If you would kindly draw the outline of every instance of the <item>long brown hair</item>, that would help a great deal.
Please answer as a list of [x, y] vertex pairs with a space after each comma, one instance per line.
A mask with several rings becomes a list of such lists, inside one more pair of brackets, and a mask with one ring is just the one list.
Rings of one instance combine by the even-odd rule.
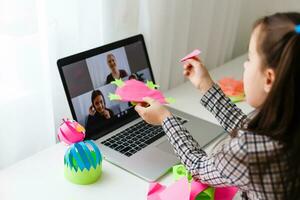
[[[286, 176], [291, 188], [291, 195], [299, 192], [299, 181], [297, 175], [299, 175], [300, 163], [300, 89], [300, 33], [295, 32], [295, 26], [300, 24], [300, 13], [295, 13], [290, 12], [286, 13], [277, 13], [273, 15], [264, 17], [258, 20], [254, 25], [254, 29], [259, 27], [257, 46], [257, 50], [263, 61], [264, 66], [272, 68], [275, 72], [275, 80], [269, 93], [262, 106], [254, 113], [253, 118], [250, 119], [244, 129], [260, 135], [264, 135], [282, 143], [284, 147], [283, 153], [289, 154], [287, 164], [291, 169]], [[298, 196], [289, 197], [289, 199], [294, 199], [299, 197], [299, 193]]]

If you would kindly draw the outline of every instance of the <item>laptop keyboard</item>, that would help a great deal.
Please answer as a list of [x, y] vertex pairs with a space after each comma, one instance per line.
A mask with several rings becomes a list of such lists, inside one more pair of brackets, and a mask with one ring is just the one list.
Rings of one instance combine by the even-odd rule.
[[[161, 126], [155, 126], [148, 124], [144, 121], [142, 121], [138, 123], [113, 136], [102, 142], [101, 141], [102, 144], [111, 148], [129, 157], [144, 148], [160, 138], [165, 135], [165, 134]], [[185, 120], [180, 119], [182, 118], [177, 117], [183, 124], [187, 121]]]

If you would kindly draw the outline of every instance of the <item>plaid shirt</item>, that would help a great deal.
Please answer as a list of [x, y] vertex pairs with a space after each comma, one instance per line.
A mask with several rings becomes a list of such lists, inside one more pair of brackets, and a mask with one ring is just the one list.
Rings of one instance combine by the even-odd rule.
[[[285, 162], [285, 157], [282, 151], [282, 145], [266, 136], [258, 135], [254, 133], [239, 130], [236, 136], [231, 138], [217, 148], [211, 155], [207, 155], [184, 127], [180, 123], [175, 117], [169, 117], [163, 121], [163, 128], [177, 155], [181, 161], [191, 173], [193, 178], [202, 182], [216, 187], [229, 186], [236, 186], [243, 192], [242, 199], [284, 199], [287, 192], [285, 174], [288, 168]], [[226, 97], [218, 85], [214, 84], [203, 96], [201, 100], [202, 105], [212, 113], [226, 131], [230, 133], [233, 129], [237, 129], [241, 128], [241, 124], [247, 117], [241, 110]]]

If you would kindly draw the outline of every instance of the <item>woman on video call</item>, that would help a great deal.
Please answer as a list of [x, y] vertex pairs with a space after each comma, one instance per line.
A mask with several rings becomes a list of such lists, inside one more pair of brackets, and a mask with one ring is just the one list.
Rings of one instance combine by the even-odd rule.
[[104, 96], [100, 90], [96, 90], [92, 92], [91, 99], [92, 104], [89, 109], [89, 113], [86, 125], [86, 129], [87, 137], [88, 137], [92, 134], [98, 133], [103, 126], [109, 122], [109, 121], [114, 115], [113, 111], [106, 107]]
[[111, 73], [107, 76], [106, 83], [107, 84], [108, 84], [115, 80], [115, 79], [119, 79], [127, 76], [127, 72], [126, 71], [121, 69], [121, 70], [118, 69], [116, 59], [114, 55], [110, 53], [110, 54], [107, 55], [107, 63], [111, 71]]

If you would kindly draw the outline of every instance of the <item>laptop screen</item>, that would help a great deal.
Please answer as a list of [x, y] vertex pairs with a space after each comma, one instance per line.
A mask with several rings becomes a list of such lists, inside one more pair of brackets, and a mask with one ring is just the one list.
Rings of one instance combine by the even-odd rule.
[[109, 93], [114, 93], [116, 89], [116, 85], [110, 83], [115, 79], [121, 78], [123, 80], [136, 79], [145, 82], [148, 80], [154, 81], [152, 72], [146, 49], [142, 35], [138, 35], [130, 38], [107, 45], [65, 58], [58, 60], [58, 66], [73, 117], [73, 118], [86, 128], [86, 139], [95, 139], [99, 138], [134, 119], [138, 117], [133, 108], [132, 103], [117, 101], [110, 101], [108, 97]]

